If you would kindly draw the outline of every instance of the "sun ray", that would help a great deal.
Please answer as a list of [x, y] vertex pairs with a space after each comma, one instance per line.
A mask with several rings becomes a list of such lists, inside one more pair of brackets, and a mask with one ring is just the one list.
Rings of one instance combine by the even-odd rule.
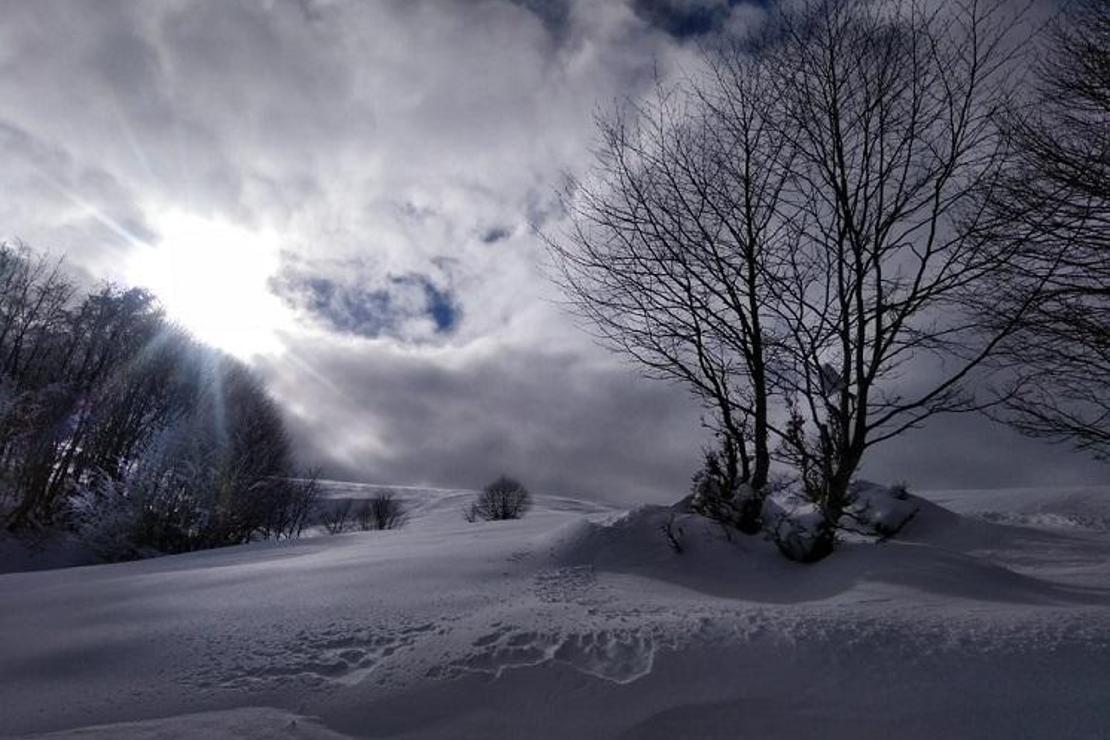
[[81, 209], [84, 215], [89, 216], [113, 233], [125, 240], [130, 246], [145, 246], [146, 242], [120, 223], [106, 214], [102, 210], [79, 194], [67, 187], [42, 168], [38, 168], [37, 173], [48, 185], [74, 205]]

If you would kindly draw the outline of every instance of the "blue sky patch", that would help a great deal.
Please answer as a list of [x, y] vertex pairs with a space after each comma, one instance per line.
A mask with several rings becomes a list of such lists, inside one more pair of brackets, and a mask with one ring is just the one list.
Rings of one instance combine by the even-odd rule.
[[450, 289], [441, 288], [427, 275], [415, 273], [389, 277], [384, 288], [370, 289], [348, 284], [320, 275], [309, 275], [288, 269], [272, 286], [275, 293], [293, 307], [305, 311], [335, 331], [373, 338], [388, 336], [401, 337], [406, 334], [406, 326], [422, 318], [431, 319], [435, 335], [446, 335], [456, 330], [462, 314], [456, 296]]

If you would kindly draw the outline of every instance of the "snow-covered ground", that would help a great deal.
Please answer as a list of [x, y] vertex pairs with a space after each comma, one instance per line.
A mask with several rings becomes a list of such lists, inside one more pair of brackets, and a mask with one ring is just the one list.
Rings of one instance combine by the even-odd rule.
[[[684, 553], [673, 553], [660, 529], [671, 513], [656, 506], [625, 512], [575, 500], [541, 497], [524, 521], [470, 524], [461, 515], [470, 492], [403, 490], [414, 515], [406, 528], [246, 546], [131, 563], [0, 575], [0, 734], [90, 738], [597, 737], [782, 737], [1019, 738], [1110, 737], [1110, 489], [936, 492], [895, 542], [850, 544], [819, 565], [793, 565], [758, 538], [727, 538], [706, 520], [680, 515]], [[369, 495], [369, 487], [345, 486], [336, 495]]]

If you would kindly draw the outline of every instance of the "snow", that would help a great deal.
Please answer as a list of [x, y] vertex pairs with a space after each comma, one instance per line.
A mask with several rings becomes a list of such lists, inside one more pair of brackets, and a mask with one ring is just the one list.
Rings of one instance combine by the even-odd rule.
[[80, 738], [88, 740], [171, 740], [184, 737], [201, 738], [222, 738], [250, 740], [344, 740], [344, 736], [324, 728], [316, 719], [265, 707], [247, 707], [230, 710], [198, 713], [165, 719], [109, 724], [45, 735], [50, 738]]
[[94, 564], [98, 561], [95, 553], [75, 535], [65, 532], [45, 532], [40, 534], [16, 536], [0, 528], [0, 573], [53, 569]]
[[[395, 488], [413, 512], [406, 528], [253, 545], [136, 562], [0, 575], [0, 734], [95, 738], [245, 737], [276, 738], [407, 737], [861, 737], [1101, 737], [1110, 730], [1110, 489], [939, 492], [903, 500], [918, 513], [896, 538], [880, 543], [856, 538], [827, 560], [809, 566], [790, 562], [762, 538], [727, 534], [707, 519], [650, 505], [627, 511], [574, 499], [537, 496], [533, 510], [521, 521], [466, 523], [461, 515], [473, 492]], [[358, 498], [374, 495], [375, 487], [333, 484], [333, 495]], [[675, 554], [660, 528], [679, 530], [684, 552]]]

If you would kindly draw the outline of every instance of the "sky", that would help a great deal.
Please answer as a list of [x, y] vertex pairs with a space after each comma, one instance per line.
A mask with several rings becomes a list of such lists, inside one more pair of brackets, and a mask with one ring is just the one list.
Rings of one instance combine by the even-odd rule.
[[[152, 0], [0, 0], [0, 236], [64, 257], [71, 270], [91, 282], [107, 280], [150, 287], [175, 319], [202, 339], [241, 357], [257, 369], [284, 410], [301, 458], [331, 477], [395, 484], [476, 487], [505, 471], [539, 491], [618, 501], [667, 501], [683, 496], [707, 439], [697, 405], [681, 387], [641, 378], [633, 367], [599, 349], [558, 304], [537, 230], [557, 230], [562, 220], [557, 195], [566, 178], [589, 167], [597, 114], [691, 68], [706, 33], [741, 31], [760, 19], [762, 6], [735, 0]], [[933, 488], [1105, 483], [1107, 468], [974, 417], [945, 418], [875, 451], [863, 474]]]

